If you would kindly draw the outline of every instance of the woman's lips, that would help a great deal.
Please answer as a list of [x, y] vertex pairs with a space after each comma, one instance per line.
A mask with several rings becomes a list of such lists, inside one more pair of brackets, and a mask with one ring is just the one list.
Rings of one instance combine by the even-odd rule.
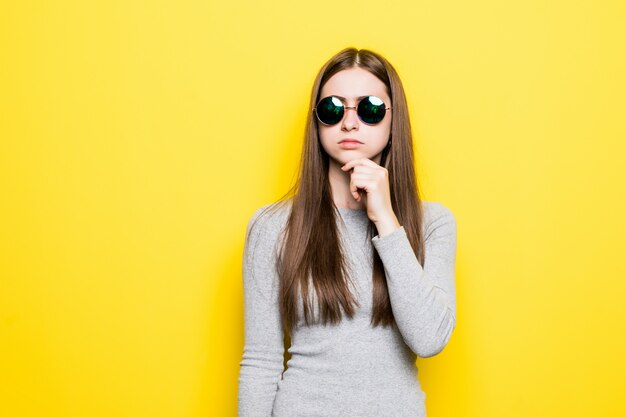
[[342, 148], [347, 149], [353, 149], [363, 144], [361, 142], [355, 139], [343, 139], [339, 144]]

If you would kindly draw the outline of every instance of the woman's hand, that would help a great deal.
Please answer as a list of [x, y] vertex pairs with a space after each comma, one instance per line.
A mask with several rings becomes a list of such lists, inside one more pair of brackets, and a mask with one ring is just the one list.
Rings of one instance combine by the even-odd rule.
[[[390, 197], [388, 173], [387, 169], [366, 158], [352, 159], [340, 168], [344, 171], [352, 170], [350, 176], [350, 191], [357, 202], [363, 199], [367, 208], [367, 214], [370, 220], [375, 223], [380, 237], [388, 234], [400, 226], [400, 225], [393, 211]], [[360, 189], [366, 190], [364, 195], [359, 189]]]

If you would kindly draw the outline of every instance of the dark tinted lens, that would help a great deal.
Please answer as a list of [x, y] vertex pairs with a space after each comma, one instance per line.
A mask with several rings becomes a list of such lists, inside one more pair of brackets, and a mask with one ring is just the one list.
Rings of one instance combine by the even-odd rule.
[[378, 123], [384, 119], [386, 111], [384, 102], [379, 98], [375, 96], [370, 96], [362, 99], [359, 104], [357, 110], [360, 117], [364, 122], [370, 124], [374, 124]]
[[337, 97], [331, 96], [325, 98], [320, 101], [316, 107], [316, 112], [319, 120], [323, 123], [328, 125], [332, 125], [337, 123], [342, 120], [344, 114], [344, 110], [343, 103]]

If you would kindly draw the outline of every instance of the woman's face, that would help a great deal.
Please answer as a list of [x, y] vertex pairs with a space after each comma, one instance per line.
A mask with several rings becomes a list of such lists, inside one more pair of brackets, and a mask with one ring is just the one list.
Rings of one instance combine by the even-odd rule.
[[[346, 109], [342, 120], [335, 125], [327, 126], [316, 120], [318, 127], [320, 142], [323, 148], [330, 157], [330, 162], [341, 166], [353, 159], [360, 158], [368, 158], [380, 165], [381, 154], [388, 142], [390, 137], [392, 110], [387, 110], [384, 119], [376, 125], [369, 125], [360, 120], [355, 109]], [[348, 107], [355, 107], [357, 103], [357, 97], [362, 96], [374, 95], [382, 99], [387, 107], [391, 107], [391, 102], [384, 83], [368, 71], [359, 67], [353, 67], [334, 74], [323, 86], [320, 93], [320, 99], [331, 95], [344, 97], [344, 105]], [[356, 139], [361, 142], [351, 149], [339, 142], [348, 138]]]

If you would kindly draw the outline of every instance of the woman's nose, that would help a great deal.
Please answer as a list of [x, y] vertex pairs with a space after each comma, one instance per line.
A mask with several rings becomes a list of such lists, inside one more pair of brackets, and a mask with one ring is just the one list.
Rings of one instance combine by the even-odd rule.
[[345, 113], [344, 118], [342, 123], [345, 130], [351, 130], [358, 127], [359, 122], [356, 109], [353, 107], [348, 107], [346, 108], [345, 109]]

